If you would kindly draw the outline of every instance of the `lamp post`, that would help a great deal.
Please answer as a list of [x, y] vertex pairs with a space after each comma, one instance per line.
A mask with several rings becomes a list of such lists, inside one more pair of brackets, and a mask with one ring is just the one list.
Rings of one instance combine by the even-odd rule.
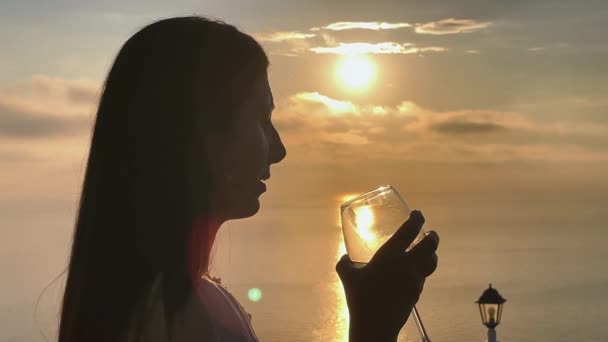
[[475, 302], [479, 305], [479, 308], [482, 322], [488, 329], [488, 338], [487, 342], [496, 342], [496, 333], [494, 329], [500, 322], [502, 314], [502, 304], [507, 301], [489, 283], [489, 288], [484, 291], [478, 301]]

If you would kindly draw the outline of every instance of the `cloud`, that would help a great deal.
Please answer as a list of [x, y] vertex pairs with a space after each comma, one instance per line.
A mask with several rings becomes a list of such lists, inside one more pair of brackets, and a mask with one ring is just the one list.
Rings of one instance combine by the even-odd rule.
[[98, 87], [88, 80], [70, 80], [50, 77], [42, 75], [36, 75], [26, 82], [10, 87], [6, 87], [0, 91], [0, 138], [21, 139], [46, 138], [52, 137], [78, 135], [89, 131], [92, 124], [94, 108], [97, 100], [97, 91]]
[[255, 33], [254, 37], [264, 45], [271, 55], [291, 57], [296, 57], [308, 52], [312, 52], [318, 54], [337, 54], [342, 55], [365, 54], [420, 54], [426, 52], [444, 52], [450, 49], [439, 46], [426, 46], [418, 47], [411, 43], [383, 42], [374, 43], [368, 42], [339, 42], [331, 35], [327, 31], [337, 31], [358, 28], [373, 30], [385, 30], [411, 26], [405, 23], [365, 22], [338, 22], [326, 26], [322, 28], [312, 28], [312, 30], [322, 31], [318, 33], [305, 33], [294, 31], [282, 31], [263, 33]]
[[409, 140], [415, 139], [416, 134], [406, 134], [400, 127], [418, 119], [416, 116], [421, 114], [420, 108], [413, 103], [405, 101], [397, 106], [369, 105], [360, 105], [349, 101], [337, 99], [315, 92], [296, 93], [279, 103], [273, 119], [286, 144], [292, 152], [300, 158], [310, 158], [316, 160], [327, 158], [332, 161], [355, 159], [359, 148], [361, 153], [368, 150], [378, 152], [378, 144], [395, 143], [405, 143]]
[[460, 121], [455, 120], [453, 121], [448, 121], [436, 123], [431, 125], [431, 129], [437, 132], [447, 134], [468, 134], [491, 133], [497, 132], [506, 129], [505, 127], [499, 124], [491, 122], [482, 122]]
[[422, 107], [414, 102], [405, 100], [395, 105], [361, 104], [346, 100], [333, 98], [316, 92], [301, 92], [279, 101], [273, 119], [293, 159], [334, 163], [380, 159], [391, 160], [444, 161], [460, 161], [549, 160], [608, 160], [608, 126], [573, 124], [555, 122], [537, 122], [517, 112], [482, 110], [437, 111]]
[[492, 23], [490, 22], [480, 22], [470, 19], [458, 19], [450, 18], [421, 24], [417, 24], [415, 28], [415, 32], [421, 34], [443, 35], [447, 34], [468, 33], [489, 27]]
[[87, 117], [75, 118], [71, 118], [52, 115], [47, 115], [43, 113], [35, 113], [15, 107], [0, 103], [0, 137], [21, 138], [44, 138], [56, 136], [71, 135], [82, 132], [91, 125], [91, 120]]
[[333, 42], [333, 38], [325, 33], [318, 34], [310, 33], [305, 33], [294, 31], [277, 31], [279, 32], [255, 33], [253, 36], [263, 45], [270, 55], [278, 56], [295, 57], [308, 52], [310, 47], [314, 44]]
[[72, 102], [78, 104], [90, 105], [96, 102], [98, 97], [97, 88], [92, 86], [74, 86], [66, 88], [67, 98]]
[[448, 51], [448, 49], [443, 47], [430, 46], [428, 47], [417, 47], [410, 43], [400, 44], [393, 42], [370, 43], [362, 42], [357, 43], [340, 43], [336, 46], [313, 47], [308, 50], [318, 54], [337, 54], [341, 55], [372, 54], [414, 54], [424, 52], [441, 52]]
[[18, 149], [4, 149], [0, 148], [0, 163], [5, 162], [13, 162], [30, 161], [37, 160], [29, 152], [22, 149], [16, 150]]
[[329, 143], [333, 143], [337, 145], [365, 145], [369, 143], [369, 139], [367, 137], [360, 134], [356, 131], [348, 131], [350, 132], [338, 133], [324, 133], [320, 140]]
[[303, 92], [295, 95], [295, 99], [302, 100], [313, 103], [321, 104], [327, 107], [330, 111], [330, 113], [335, 114], [349, 113], [354, 114], [358, 112], [357, 107], [352, 103], [348, 101], [342, 101], [336, 100], [326, 96], [322, 95], [317, 92]]
[[262, 33], [257, 33], [252, 35], [259, 41], [262, 42], [267, 42], [276, 43], [294, 40], [302, 40], [312, 38], [316, 36], [316, 34], [310, 33], [293, 32], [293, 31], [286, 32], [278, 31], [280, 32]]
[[534, 47], [528, 48], [528, 51], [534, 51], [532, 52], [541, 51], [545, 50], [545, 47], [541, 46], [536, 46], [538, 47]]
[[480, 54], [480, 51], [475, 49], [472, 49], [464, 51], [469, 54]]
[[424, 47], [418, 48], [419, 52], [445, 52], [449, 50], [448, 48], [442, 47], [432, 46], [428, 46], [430, 47]]
[[336, 22], [323, 27], [314, 27], [309, 30], [314, 31], [327, 30], [338, 31], [355, 29], [380, 30], [384, 30], [397, 29], [402, 28], [411, 27], [411, 25], [407, 23], [397, 23], [375, 22]]
[[[404, 22], [391, 23], [385, 22], [343, 21], [332, 23], [322, 27], [313, 27], [309, 30], [317, 33], [309, 33], [294, 31], [282, 31], [262, 33], [255, 33], [254, 37], [262, 43], [270, 44], [267, 51], [272, 55], [295, 57], [307, 52], [313, 52], [319, 54], [338, 54], [343, 55], [371, 53], [376, 54], [418, 54], [426, 52], [444, 52], [450, 49], [439, 46], [433, 46], [417, 47], [410, 43], [384, 42], [373, 43], [369, 42], [338, 42], [335, 37], [328, 35], [328, 31], [343, 31], [357, 29], [376, 31], [389, 30], [412, 27], [412, 25]], [[480, 22], [470, 19], [458, 19], [451, 18], [414, 25], [415, 33], [437, 35], [461, 33], [468, 33], [491, 26], [492, 22]], [[471, 54], [480, 53], [476, 49], [466, 51]]]

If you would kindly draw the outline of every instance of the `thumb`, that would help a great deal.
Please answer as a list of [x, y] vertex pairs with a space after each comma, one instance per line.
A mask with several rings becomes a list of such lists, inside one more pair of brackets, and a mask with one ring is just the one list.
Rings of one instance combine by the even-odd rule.
[[354, 266], [348, 255], [349, 254], [344, 254], [337, 263], [336, 266], [336, 271], [343, 283], [348, 277], [349, 279], [354, 269]]

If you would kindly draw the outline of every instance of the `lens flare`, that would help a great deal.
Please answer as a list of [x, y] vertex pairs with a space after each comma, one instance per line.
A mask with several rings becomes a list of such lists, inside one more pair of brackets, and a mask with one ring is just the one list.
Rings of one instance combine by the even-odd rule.
[[358, 196], [358, 194], [346, 194], [341, 196], [340, 197], [340, 203], [344, 203], [349, 201]]
[[248, 290], [248, 299], [253, 302], [257, 302], [261, 300], [262, 296], [262, 291], [258, 288], [252, 288]]

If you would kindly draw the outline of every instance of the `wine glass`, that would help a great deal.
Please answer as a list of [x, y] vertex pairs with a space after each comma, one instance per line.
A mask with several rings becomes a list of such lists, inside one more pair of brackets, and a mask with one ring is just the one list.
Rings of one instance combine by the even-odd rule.
[[[390, 185], [384, 185], [344, 202], [340, 206], [340, 214], [345, 246], [350, 259], [356, 266], [361, 267], [368, 263], [376, 252], [402, 225], [410, 216], [411, 210], [396, 189]], [[431, 342], [422, 323], [420, 316], [416, 307], [414, 306], [412, 313], [423, 342]], [[421, 229], [418, 235], [412, 243], [405, 251], [408, 251], [424, 238], [425, 232]]]

